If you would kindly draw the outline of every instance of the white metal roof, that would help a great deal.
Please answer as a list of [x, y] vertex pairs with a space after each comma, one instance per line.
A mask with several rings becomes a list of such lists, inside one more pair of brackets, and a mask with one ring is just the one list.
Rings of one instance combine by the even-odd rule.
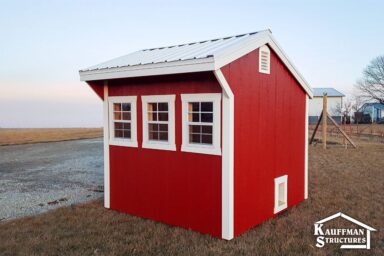
[[312, 97], [312, 90], [308, 84], [289, 60], [272, 36], [270, 29], [262, 31], [220, 38], [172, 46], [155, 48], [140, 50], [124, 56], [120, 57], [80, 70], [80, 79], [83, 81], [100, 80], [132, 77], [158, 75], [210, 71], [217, 70], [229, 63], [258, 48], [263, 45], [268, 44], [282, 60], [310, 97]]
[[159, 63], [180, 61], [209, 58], [214, 56], [216, 52], [222, 49], [238, 43], [258, 33], [259, 32], [251, 33], [233, 36], [202, 41], [183, 44], [164, 47], [145, 49], [134, 52], [127, 55], [110, 60], [81, 70], [82, 71], [105, 69], [122, 67], [143, 65]]

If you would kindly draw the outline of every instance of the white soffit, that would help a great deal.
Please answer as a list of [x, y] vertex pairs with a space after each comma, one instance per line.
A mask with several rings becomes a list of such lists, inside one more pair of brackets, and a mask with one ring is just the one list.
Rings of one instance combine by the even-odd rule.
[[270, 30], [261, 31], [245, 34], [178, 45], [140, 50], [124, 56], [96, 65], [80, 70], [80, 80], [85, 81], [100, 80], [122, 78], [147, 76], [173, 74], [209, 71], [217, 70], [263, 45], [268, 44], [280, 58], [310, 97], [313, 98], [313, 92], [309, 85], [291, 62], [273, 37]]

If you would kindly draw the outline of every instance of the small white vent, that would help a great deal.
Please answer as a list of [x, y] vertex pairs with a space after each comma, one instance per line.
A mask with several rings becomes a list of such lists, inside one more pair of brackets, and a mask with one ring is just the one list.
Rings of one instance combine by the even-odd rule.
[[261, 73], [270, 74], [270, 48], [269, 50], [268, 46], [264, 45], [259, 48], [259, 72]]

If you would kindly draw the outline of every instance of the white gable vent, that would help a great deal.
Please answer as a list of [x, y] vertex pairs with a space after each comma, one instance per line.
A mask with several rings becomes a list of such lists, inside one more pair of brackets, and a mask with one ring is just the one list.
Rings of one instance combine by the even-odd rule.
[[259, 48], [259, 72], [261, 73], [270, 74], [270, 48], [269, 50], [268, 46], [264, 45]]

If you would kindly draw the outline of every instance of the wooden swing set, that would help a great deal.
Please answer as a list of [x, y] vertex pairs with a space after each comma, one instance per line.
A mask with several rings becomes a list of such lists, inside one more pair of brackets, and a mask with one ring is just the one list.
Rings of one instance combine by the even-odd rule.
[[[335, 126], [340, 132], [347, 141], [355, 148], [357, 148], [357, 146], [350, 137], [346, 134], [332, 117], [328, 114], [327, 109], [327, 95], [328, 94], [324, 93], [323, 98], [323, 109], [320, 116], [313, 133], [311, 137], [309, 145], [310, 144], [312, 144], [314, 140], [316, 133], [321, 122], [323, 119], [322, 126], [322, 140], [323, 148], [326, 149], [327, 147], [327, 119], [329, 119]], [[346, 142], [345, 141], [345, 146], [347, 146]]]

